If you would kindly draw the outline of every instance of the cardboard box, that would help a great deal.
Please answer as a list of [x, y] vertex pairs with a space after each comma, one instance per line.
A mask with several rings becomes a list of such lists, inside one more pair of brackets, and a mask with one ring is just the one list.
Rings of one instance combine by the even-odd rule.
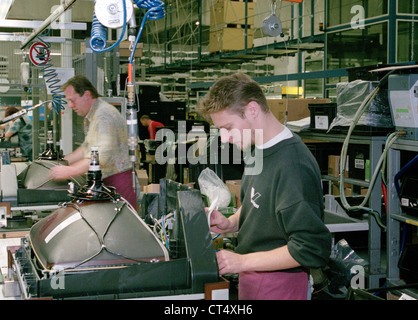
[[144, 187], [144, 193], [159, 193], [160, 189], [160, 185], [158, 184], [150, 184], [145, 186]]
[[[245, 48], [245, 28], [238, 28], [234, 27], [232, 28], [227, 27], [223, 28], [210, 31], [209, 42], [209, 52], [227, 51], [244, 50]], [[247, 39], [247, 48], [253, 47], [254, 33], [254, 29], [248, 28], [246, 37]]]
[[[328, 175], [333, 177], [337, 177], [337, 179], [340, 175], [340, 155], [329, 155], [328, 158]], [[349, 176], [348, 165], [348, 155], [347, 157], [346, 164], [346, 168], [344, 174], [345, 178]]]
[[[121, 41], [119, 44], [119, 56], [122, 57], [127, 57], [129, 58], [131, 54], [131, 50], [129, 48], [131, 43], [129, 42], [131, 41], [124, 40], [126, 41]], [[135, 58], [142, 57], [143, 49], [143, 43], [138, 43], [136, 48], [134, 56]], [[109, 47], [116, 42], [113, 41], [108, 41], [106, 47]]]
[[146, 153], [146, 159], [144, 160], [149, 161], [154, 161], [155, 163], [156, 159], [156, 158], [155, 154], [152, 154]]
[[218, 26], [224, 24], [238, 24], [245, 25], [245, 21], [248, 25], [254, 25], [255, 7], [254, 2], [247, 2], [247, 10], [245, 1], [217, 0], [216, 0], [214, 4], [211, 6], [210, 15], [210, 21], [211, 27]]
[[140, 189], [141, 192], [143, 192], [144, 186], [148, 185], [148, 178], [147, 171], [142, 169], [135, 169], [138, 181], [139, 181]]
[[236, 206], [238, 209], [241, 205], [240, 200], [241, 180], [226, 180], [225, 183], [229, 190], [231, 194], [235, 196], [236, 202]]
[[[340, 176], [340, 155], [329, 155], [328, 158], [328, 175], [334, 177], [339, 178]], [[349, 177], [348, 164], [348, 157], [347, 155], [346, 168], [344, 173], [344, 177], [347, 178]], [[345, 188], [350, 188], [352, 184], [345, 183]]]
[[[339, 189], [340, 183], [335, 181], [332, 181], [331, 186], [331, 194], [337, 196], [341, 195], [340, 194], [340, 190]], [[345, 196], [351, 196], [353, 195], [351, 187], [345, 187], [344, 190]]]
[[322, 103], [328, 103], [331, 101], [328, 99], [271, 99], [267, 98], [268, 105], [271, 111], [276, 118], [283, 124], [284, 124], [286, 113], [286, 105], [288, 112], [287, 121], [293, 121], [300, 120], [305, 118], [310, 117], [310, 111], [308, 107], [309, 104]]

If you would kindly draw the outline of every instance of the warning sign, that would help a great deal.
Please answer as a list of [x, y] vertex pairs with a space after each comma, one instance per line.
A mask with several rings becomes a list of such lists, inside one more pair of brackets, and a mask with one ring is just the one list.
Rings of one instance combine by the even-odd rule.
[[33, 44], [32, 44], [29, 51], [29, 57], [31, 62], [36, 66], [38, 66], [46, 62], [50, 59], [50, 51], [46, 44], [45, 44], [41, 42], [37, 42]]

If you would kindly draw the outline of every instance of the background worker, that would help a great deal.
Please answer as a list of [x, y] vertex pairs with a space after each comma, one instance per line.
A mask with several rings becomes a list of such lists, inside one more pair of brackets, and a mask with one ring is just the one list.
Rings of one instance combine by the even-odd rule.
[[220, 129], [221, 141], [235, 144], [243, 150], [255, 147], [259, 150], [255, 159], [256, 166], [262, 170], [252, 175], [250, 170], [244, 171], [241, 187], [241, 206], [236, 213], [227, 218], [215, 209], [211, 215], [211, 231], [218, 233], [238, 232], [238, 243], [234, 252], [227, 250], [220, 250], [217, 254], [218, 267], [220, 274], [239, 273], [239, 298], [247, 300], [265, 299], [308, 299], [308, 269], [325, 266], [330, 256], [331, 246], [331, 234], [323, 222], [324, 208], [320, 171], [316, 160], [300, 138], [279, 122], [270, 111], [262, 89], [258, 84], [246, 75], [240, 73], [220, 78], [210, 89], [207, 95], [199, 101], [197, 111], [210, 120]]
[[149, 135], [149, 139], [151, 140], [155, 140], [156, 132], [156, 128], [160, 127], [164, 127], [164, 124], [161, 123], [153, 120], [147, 115], [144, 115], [140, 117], [140, 119], [141, 125], [148, 128]]
[[[11, 137], [16, 134], [18, 135], [18, 141], [21, 152], [23, 157], [28, 158], [31, 162], [32, 158], [32, 122], [28, 115], [26, 114], [22, 116], [7, 123], [0, 126], [0, 129], [5, 129], [8, 124], [10, 126], [5, 133], [4, 137], [7, 142]], [[11, 116], [21, 110], [15, 107], [8, 107], [5, 111], [5, 118]]]
[[52, 178], [56, 180], [61, 180], [66, 179], [84, 174], [88, 172], [90, 159], [91, 147], [98, 147], [100, 168], [102, 172], [103, 181], [106, 185], [115, 187], [116, 191], [124, 198], [136, 209], [136, 194], [133, 188], [133, 179], [130, 160], [129, 160], [127, 126], [125, 120], [117, 109], [100, 98], [96, 89], [88, 79], [84, 76], [75, 76], [67, 81], [62, 88], [68, 102], [68, 107], [84, 118], [84, 127], [85, 139], [81, 146], [63, 158], [68, 161], [69, 166], [56, 166], [51, 169]]

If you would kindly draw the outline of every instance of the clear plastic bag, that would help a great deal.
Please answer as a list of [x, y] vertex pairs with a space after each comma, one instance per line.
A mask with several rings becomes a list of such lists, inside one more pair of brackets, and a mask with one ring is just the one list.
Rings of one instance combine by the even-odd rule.
[[[337, 114], [330, 126], [330, 129], [336, 126], [350, 126], [358, 109], [362, 103], [378, 84], [378, 82], [359, 80], [354, 80], [356, 81], [338, 83], [336, 87], [337, 93]], [[388, 90], [382, 88], [370, 105], [360, 118], [357, 125], [361, 125], [375, 127], [384, 127], [388, 128], [393, 127], [393, 124], [388, 97]]]
[[218, 177], [214, 171], [206, 167], [199, 176], [198, 181], [200, 190], [203, 195], [207, 196], [211, 205], [216, 201], [217, 202], [215, 206], [217, 208], [227, 208], [231, 200], [231, 195], [228, 188], [222, 180]]
[[329, 294], [334, 294], [338, 292], [347, 292], [348, 287], [353, 286], [353, 277], [364, 277], [369, 264], [369, 263], [358, 255], [349, 245], [345, 239], [341, 239], [333, 248], [328, 266], [329, 268], [328, 273], [328, 277], [330, 281], [328, 288]]

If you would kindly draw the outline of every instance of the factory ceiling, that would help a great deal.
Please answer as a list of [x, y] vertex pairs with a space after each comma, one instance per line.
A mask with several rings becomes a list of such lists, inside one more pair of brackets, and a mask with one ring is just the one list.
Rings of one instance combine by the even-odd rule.
[[[51, 10], [54, 10], [54, 6], [60, 5], [61, 1], [59, 0], [14, 0], [6, 16], [6, 19], [15, 20], [44, 20], [51, 14]], [[93, 13], [94, 1], [92, 0], [77, 0], [74, 5], [72, 9], [72, 21], [77, 22], [91, 22]]]

